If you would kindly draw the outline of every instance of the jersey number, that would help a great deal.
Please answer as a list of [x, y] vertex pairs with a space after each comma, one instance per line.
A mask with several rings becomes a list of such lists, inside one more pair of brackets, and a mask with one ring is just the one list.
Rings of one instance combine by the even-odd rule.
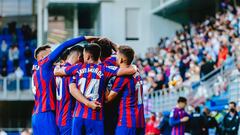
[[135, 89], [138, 93], [138, 105], [141, 105], [143, 103], [142, 92], [142, 81], [138, 81], [140, 82], [137, 82], [135, 86]]
[[80, 85], [80, 90], [86, 98], [93, 100], [97, 100], [99, 98], [98, 89], [99, 91], [100, 80], [98, 79], [91, 79], [88, 85], [86, 87], [86, 78], [81, 78], [78, 84], [79, 87]]
[[32, 91], [35, 96], [36, 94], [36, 86], [34, 84], [34, 77], [32, 75]]
[[62, 78], [60, 77], [56, 77], [56, 83], [57, 87], [56, 92], [56, 97], [59, 102], [62, 98], [62, 88], [63, 90], [62, 85]]

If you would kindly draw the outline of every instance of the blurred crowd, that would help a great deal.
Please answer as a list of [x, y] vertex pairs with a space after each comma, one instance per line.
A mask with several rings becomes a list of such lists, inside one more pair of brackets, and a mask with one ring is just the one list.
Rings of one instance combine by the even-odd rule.
[[33, 56], [33, 52], [36, 47], [36, 31], [32, 29], [29, 25], [22, 25], [22, 27], [21, 28], [17, 28], [17, 26], [16, 22], [9, 22], [7, 28], [0, 29], [0, 77], [5, 77], [16, 78], [20, 79], [25, 76], [31, 76], [31, 72], [33, 61], [34, 61]]
[[184, 85], [190, 86], [200, 81], [200, 79], [207, 75], [215, 69], [220, 68], [223, 64], [227, 68], [233, 66], [234, 61], [240, 59], [239, 55], [240, 51], [240, 47], [238, 44], [240, 41], [240, 8], [238, 7], [235, 8], [226, 2], [220, 4], [220, 11], [215, 14], [217, 15], [210, 17], [206, 17], [206, 20], [200, 23], [196, 23], [183, 26], [183, 30], [177, 31], [173, 38], [161, 38], [157, 47], [149, 48], [149, 49], [144, 58], [139, 57], [136, 61], [137, 66], [140, 68], [144, 79], [144, 92], [148, 93], [152, 91]]
[[179, 97], [177, 105], [175, 106], [171, 112], [156, 113], [152, 113], [150, 118], [147, 120], [146, 129], [146, 135], [171, 135], [169, 134], [176, 135], [174, 134], [183, 135], [238, 135], [239, 125], [240, 120], [238, 111], [237, 110], [237, 106], [235, 102], [230, 102], [228, 106], [228, 109], [220, 112], [216, 111], [210, 111], [208, 108], [204, 107], [196, 107], [193, 109], [188, 109], [188, 111], [184, 111], [187, 104], [187, 100], [183, 97]]

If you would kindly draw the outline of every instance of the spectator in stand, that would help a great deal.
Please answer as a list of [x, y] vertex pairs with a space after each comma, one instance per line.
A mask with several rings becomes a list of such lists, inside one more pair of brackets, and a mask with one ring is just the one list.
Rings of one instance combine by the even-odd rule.
[[6, 40], [3, 40], [1, 46], [1, 50], [0, 55], [1, 57], [6, 56], [7, 56], [8, 52], [7, 51], [8, 47], [7, 49], [7, 45], [5, 41]]
[[220, 67], [222, 64], [227, 58], [228, 53], [228, 49], [226, 43], [227, 41], [225, 40], [227, 39], [223, 40], [222, 46], [220, 48], [218, 58], [217, 67]]
[[[32, 67], [33, 60], [32, 59], [32, 53], [28, 45], [25, 47], [25, 53], [24, 51], [25, 59], [25, 63], [26, 69], [31, 69]], [[32, 75], [31, 70], [26, 70], [26, 74], [27, 76], [31, 76]]]
[[204, 118], [201, 114], [200, 111], [200, 107], [195, 107], [195, 111], [191, 116], [190, 123], [190, 127], [191, 135], [203, 135], [205, 130], [206, 130]]
[[170, 115], [170, 117], [169, 121], [170, 125], [172, 128], [171, 135], [184, 135], [185, 131], [185, 125], [187, 121], [188, 123], [189, 119], [189, 115], [184, 111], [186, 110], [184, 110], [187, 104], [187, 99], [183, 97], [179, 97], [179, 99], [178, 99], [176, 107], [173, 109]]
[[218, 128], [218, 124], [215, 118], [211, 116], [210, 110], [208, 108], [204, 108], [203, 114], [206, 127], [206, 129], [203, 134], [204, 135], [216, 135]]
[[229, 111], [225, 116], [223, 120], [223, 129], [224, 135], [238, 135], [239, 124], [240, 120], [238, 113], [236, 109], [236, 103], [234, 102], [230, 102], [229, 105]]
[[1, 58], [2, 64], [2, 68], [1, 75], [4, 77], [8, 76], [7, 75], [7, 58], [8, 57], [4, 56]]
[[208, 61], [204, 58], [203, 57], [202, 64], [200, 70], [200, 74], [201, 78], [205, 76], [210, 73], [210, 72], [214, 70], [214, 63], [210, 61]]
[[21, 29], [23, 34], [24, 40], [27, 41], [31, 40], [32, 36], [32, 30], [28, 24], [23, 24]]
[[24, 76], [24, 72], [23, 71], [20, 67], [17, 67], [14, 73], [15, 73], [15, 75], [16, 79], [20, 79]]
[[9, 53], [9, 60], [12, 61], [15, 68], [18, 67], [19, 63], [19, 50], [17, 45], [14, 45], [10, 48]]

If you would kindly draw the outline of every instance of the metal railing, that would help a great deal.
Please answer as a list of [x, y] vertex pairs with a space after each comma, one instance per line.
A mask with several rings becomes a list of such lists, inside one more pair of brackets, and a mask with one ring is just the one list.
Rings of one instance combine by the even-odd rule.
[[26, 77], [19, 79], [6, 77], [4, 78], [0, 78], [0, 100], [5, 101], [9, 100], [12, 101], [22, 100], [23, 101], [33, 100], [34, 98], [31, 88], [32, 88], [32, 82], [31, 77]]
[[[199, 105], [204, 102], [210, 97], [219, 95], [225, 91], [228, 83], [229, 85], [231, 81], [229, 80], [230, 76], [230, 73], [235, 67], [233, 62], [232, 65], [224, 65], [219, 68], [214, 70], [205, 76], [198, 82], [196, 84], [193, 88], [192, 84], [191, 86], [182, 85], [175, 88], [172, 88], [164, 89], [152, 92], [144, 95], [144, 97], [145, 111], [149, 112], [153, 112], [170, 111], [176, 104], [177, 100], [179, 96], [187, 97], [188, 99], [188, 104], [195, 106]], [[239, 98], [239, 96], [235, 98]], [[239, 91], [238, 94], [240, 95]], [[240, 83], [240, 78], [239, 81]]]

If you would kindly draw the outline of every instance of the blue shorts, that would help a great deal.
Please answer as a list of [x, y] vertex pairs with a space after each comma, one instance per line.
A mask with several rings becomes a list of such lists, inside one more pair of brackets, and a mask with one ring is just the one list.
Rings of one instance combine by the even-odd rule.
[[130, 128], [121, 126], [117, 126], [115, 133], [115, 135], [145, 135], [145, 129], [143, 128]]
[[79, 117], [75, 117], [73, 118], [72, 129], [72, 135], [104, 135], [104, 126], [103, 121], [96, 120], [84, 119]]
[[55, 118], [55, 113], [52, 111], [47, 111], [49, 112], [44, 112], [36, 114], [35, 113], [32, 117], [32, 122], [33, 134], [36, 135], [56, 135], [58, 134], [57, 129]]
[[72, 125], [67, 125], [65, 126], [58, 126], [58, 131], [59, 135], [71, 135], [72, 129]]

